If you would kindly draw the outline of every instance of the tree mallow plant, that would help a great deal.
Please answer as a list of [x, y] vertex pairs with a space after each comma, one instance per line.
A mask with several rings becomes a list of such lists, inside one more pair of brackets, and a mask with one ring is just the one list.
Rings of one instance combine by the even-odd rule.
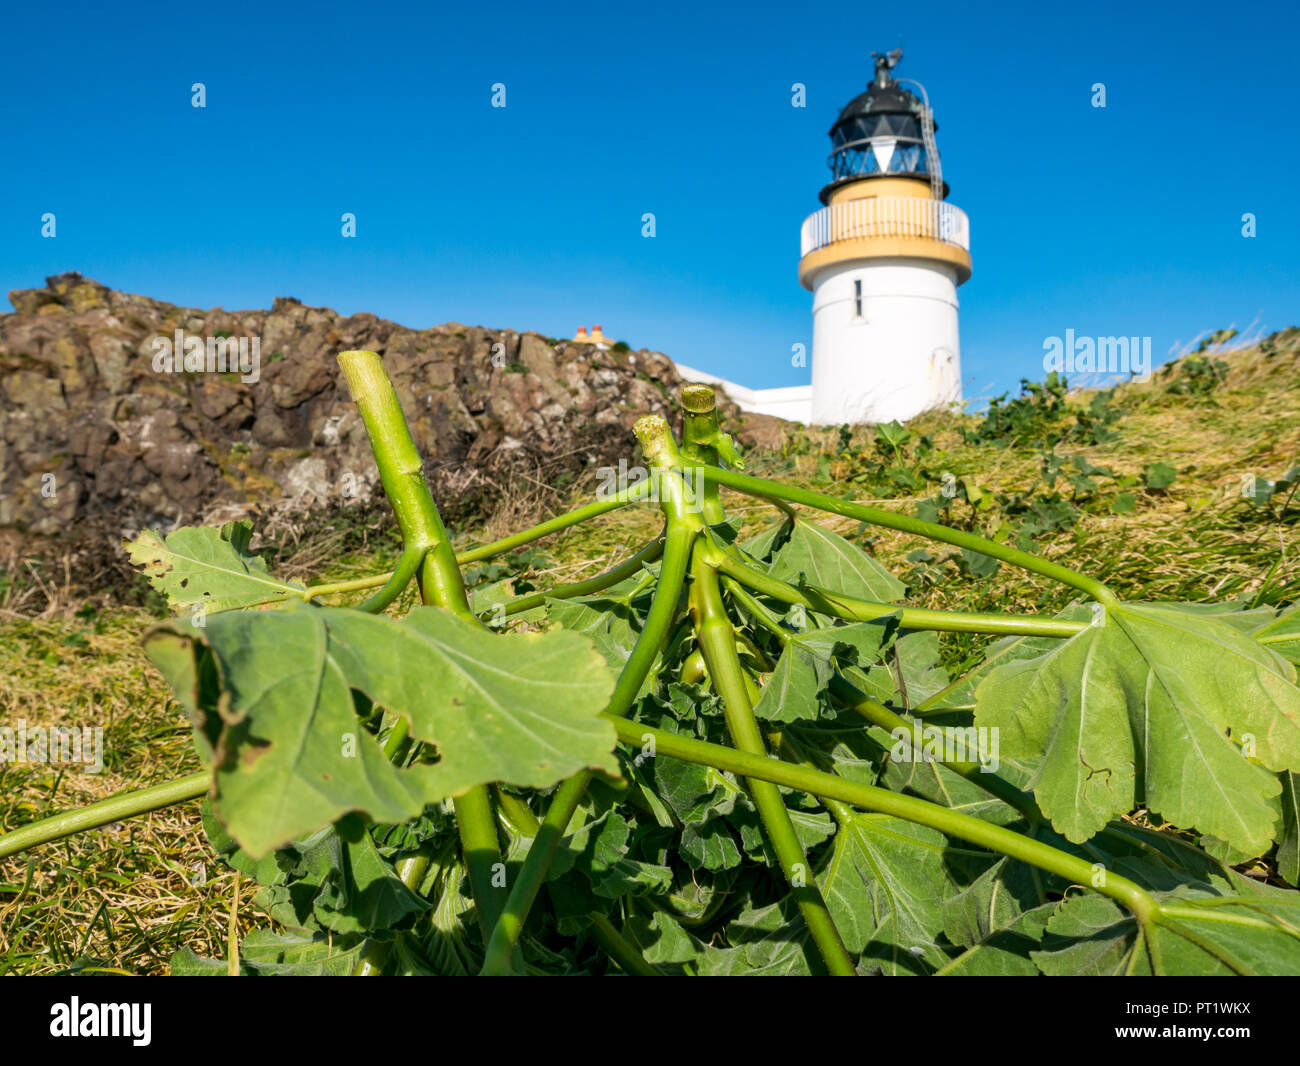
[[[536, 527], [456, 556], [430, 494], [394, 390], [374, 352], [340, 355], [405, 544], [393, 573], [312, 588], [276, 579], [250, 550], [250, 524], [145, 534], [129, 545], [131, 557], [179, 613], [145, 634], [145, 648], [189, 718], [206, 770], [174, 783], [119, 796], [0, 836], [0, 856], [183, 800], [202, 797], [205, 830], [220, 859], [262, 886], [256, 901], [277, 927], [245, 938], [233, 963], [247, 973], [470, 974], [605, 972], [612, 966], [632, 974], [1276, 974], [1300, 971], [1300, 892], [1296, 810], [1300, 761], [1300, 613], [1225, 604], [1127, 603], [1091, 576], [973, 534], [747, 475], [705, 386], [685, 387], [682, 441], [657, 416], [635, 424], [649, 477]], [[1033, 572], [1077, 592], [1077, 601], [1054, 617], [930, 610], [903, 605], [904, 586], [871, 557], [808, 516], [817, 510], [908, 533]], [[460, 568], [630, 505], [659, 508], [662, 532], [596, 578], [514, 596], [507, 579], [467, 593]], [[975, 667], [952, 679], [938, 666], [938, 632], [995, 637]], [[722, 488], [773, 506], [780, 522], [747, 537], [723, 506]], [[174, 973], [223, 972], [228, 963], [179, 953]], [[1231, 865], [1267, 855], [1273, 882], [1246, 877]], [[400, 619], [386, 612], [413, 582], [421, 600]], [[356, 608], [324, 605], [357, 590], [375, 590]], [[1131, 816], [1142, 809], [1169, 827], [1159, 832]]]

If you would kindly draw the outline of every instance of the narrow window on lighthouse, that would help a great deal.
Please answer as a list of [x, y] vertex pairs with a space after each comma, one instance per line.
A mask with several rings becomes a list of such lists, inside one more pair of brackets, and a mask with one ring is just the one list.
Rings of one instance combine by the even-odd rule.
[[854, 283], [855, 303], [855, 317], [862, 318], [862, 283], [861, 279], [855, 279]]

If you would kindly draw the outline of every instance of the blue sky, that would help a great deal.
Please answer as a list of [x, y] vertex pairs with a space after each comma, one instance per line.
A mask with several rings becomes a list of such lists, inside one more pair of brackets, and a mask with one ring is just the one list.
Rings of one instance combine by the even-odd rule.
[[[796, 281], [799, 226], [826, 180], [827, 131], [839, 108], [870, 80], [872, 50], [906, 49], [898, 74], [923, 80], [935, 109], [949, 198], [971, 216], [974, 277], [960, 289], [963, 368], [968, 398], [1015, 388], [1021, 376], [1039, 377], [1047, 335], [1151, 335], [1155, 357], [1209, 329], [1300, 325], [1297, 82], [1300, 16], [1294, 3], [804, 5], [789, 3], [613, 5], [399, 4], [59, 5], [57, 18], [32, 3], [5, 13], [4, 167], [0, 169], [0, 286], [39, 287], [44, 276], [73, 268], [115, 287], [197, 307], [261, 308], [283, 294], [347, 314], [367, 310], [416, 328], [451, 320], [569, 337], [579, 323], [756, 387], [803, 383], [809, 371], [790, 367], [791, 344], [811, 342], [811, 297]], [[357, 238], [339, 235], [343, 212], [357, 215]], [[190, 107], [192, 83], [206, 84], [207, 108]], [[57, 237], [40, 237], [43, 213], [57, 214]], [[807, 85], [807, 108], [791, 107], [793, 83]], [[1107, 108], [1090, 106], [1093, 83], [1106, 84]], [[1257, 237], [1241, 236], [1243, 213], [1257, 215]], [[506, 85], [506, 108], [490, 107], [495, 82]], [[641, 237], [643, 213], [656, 215], [656, 237]]]

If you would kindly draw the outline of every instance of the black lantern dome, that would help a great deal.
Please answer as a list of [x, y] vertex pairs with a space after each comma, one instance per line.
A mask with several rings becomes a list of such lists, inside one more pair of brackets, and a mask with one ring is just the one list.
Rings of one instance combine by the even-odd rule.
[[832, 181], [822, 190], [820, 198], [825, 204], [834, 188], [852, 181], [875, 177], [914, 178], [930, 183], [937, 166], [937, 150], [933, 146], [933, 123], [930, 130], [930, 151], [926, 145], [926, 104], [892, 77], [890, 72], [903, 56], [900, 48], [885, 55], [875, 54], [875, 77], [867, 89], [844, 107], [829, 132], [833, 149], [827, 161], [833, 175]]

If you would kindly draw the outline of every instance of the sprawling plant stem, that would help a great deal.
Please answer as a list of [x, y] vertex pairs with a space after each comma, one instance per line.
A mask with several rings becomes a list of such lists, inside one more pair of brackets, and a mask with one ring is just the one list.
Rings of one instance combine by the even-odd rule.
[[[575, 509], [509, 537], [456, 554], [455, 559], [459, 566], [499, 555], [536, 540], [643, 499], [651, 492], [649, 482], [641, 482], [609, 497]], [[303, 590], [300, 597], [308, 601], [322, 596], [363, 590], [392, 583], [401, 566], [400, 559], [398, 570], [385, 572], [360, 578], [319, 584]]]
[[[515, 946], [565, 831], [585, 793], [593, 775], [585, 771], [563, 782], [552, 800], [489, 941], [483, 975], [503, 975], [508, 973]], [[607, 713], [621, 717], [629, 712], [665, 642], [678, 608], [691, 553], [699, 531], [698, 523], [670, 514], [665, 533], [664, 553], [659, 579], [644, 626], [616, 684]]]
[[655, 561], [663, 554], [664, 540], [662, 535], [654, 538], [626, 560], [589, 579], [556, 586], [546, 590], [517, 597], [506, 602], [503, 606], [507, 615], [516, 614], [542, 605], [548, 598], [563, 599], [585, 596], [601, 591], [641, 572], [644, 565]]
[[405, 590], [423, 563], [427, 549], [419, 547], [412, 547], [404, 550], [395, 569], [382, 589], [356, 608], [369, 613], [381, 613]]
[[461, 553], [456, 557], [461, 564], [479, 561], [499, 555], [541, 538], [607, 513], [631, 503], [646, 499], [651, 491], [651, 485], [645, 480], [605, 498], [577, 508], [521, 532], [491, 543]]
[[755, 497], [798, 504], [975, 551], [1067, 585], [1108, 606], [1114, 606], [1119, 602], [1114, 593], [1098, 580], [1036, 556], [960, 530], [837, 499], [826, 495], [713, 467], [699, 467], [706, 479]]
[[851, 621], [872, 621], [898, 614], [903, 629], [1069, 638], [1088, 627], [1086, 622], [1027, 615], [999, 615], [957, 612], [905, 607], [863, 600], [811, 586], [797, 587], [756, 570], [737, 558], [715, 548], [713, 558], [719, 571], [754, 590], [786, 603], [801, 605], [816, 612]]
[[[910, 721], [862, 692], [840, 673], [836, 672], [831, 679], [829, 690], [833, 699], [840, 705], [854, 711], [870, 722], [892, 732], [901, 731], [901, 737], [911, 749], [912, 725]], [[1042, 815], [1032, 797], [992, 774], [985, 772], [979, 763], [963, 761], [946, 761], [942, 764], [1010, 805], [1035, 824], [1042, 820]], [[723, 584], [739, 605], [784, 645], [790, 642], [791, 636], [762, 604], [733, 578], [723, 577]], [[938, 732], [932, 727], [923, 727], [922, 735], [927, 737]]]
[[205, 770], [155, 786], [114, 795], [74, 811], [54, 815], [26, 825], [0, 836], [0, 859], [36, 846], [189, 800], [200, 798], [209, 791], [212, 776]]
[[[586, 916], [593, 936], [606, 952], [626, 973], [637, 976], [661, 976], [660, 972], [645, 960], [642, 955], [603, 914], [593, 911]], [[498, 807], [510, 831], [516, 835], [534, 839], [537, 835], [541, 825], [535, 814], [522, 799], [498, 787], [495, 791]]]
[[[753, 710], [736, 649], [735, 632], [723, 605], [716, 571], [698, 555], [692, 566], [691, 602], [696, 635], [705, 658], [711, 683], [722, 699], [725, 718], [733, 743], [740, 750], [759, 757], [767, 754]], [[761, 779], [749, 779], [747, 784], [772, 849], [791, 887], [792, 894], [831, 975], [855, 975], [853, 964], [829, 913], [777, 785]]]
[[619, 930], [602, 913], [592, 912], [586, 916], [593, 936], [611, 958], [628, 974], [634, 976], [661, 976], [659, 972], [645, 960], [641, 953], [625, 939]]
[[641, 747], [647, 735], [653, 740], [657, 755], [664, 755], [835, 800], [866, 810], [898, 817], [1009, 856], [1109, 896], [1128, 907], [1143, 924], [1149, 923], [1159, 910], [1159, 904], [1144, 888], [1117, 874], [1109, 872], [1103, 884], [1094, 885], [1094, 868], [1088, 861], [1021, 834], [928, 801], [878, 787], [855, 783], [831, 774], [787, 762], [673, 734], [642, 723], [611, 719], [622, 743]]
[[[404, 540], [404, 562], [413, 552], [423, 551], [417, 576], [423, 603], [443, 608], [475, 624], [480, 624], [470, 608], [453, 549], [423, 474], [423, 463], [412, 439], [395, 391], [378, 355], [365, 350], [340, 353], [339, 361], [367, 431], [383, 486], [395, 513]], [[490, 934], [499, 906], [492, 883], [492, 869], [501, 856], [489, 791], [483, 784], [454, 799], [463, 853], [484, 938]], [[418, 883], [423, 871], [414, 859], [398, 875]], [[392, 581], [376, 599], [382, 598], [392, 587]], [[404, 570], [400, 564], [394, 582]]]

